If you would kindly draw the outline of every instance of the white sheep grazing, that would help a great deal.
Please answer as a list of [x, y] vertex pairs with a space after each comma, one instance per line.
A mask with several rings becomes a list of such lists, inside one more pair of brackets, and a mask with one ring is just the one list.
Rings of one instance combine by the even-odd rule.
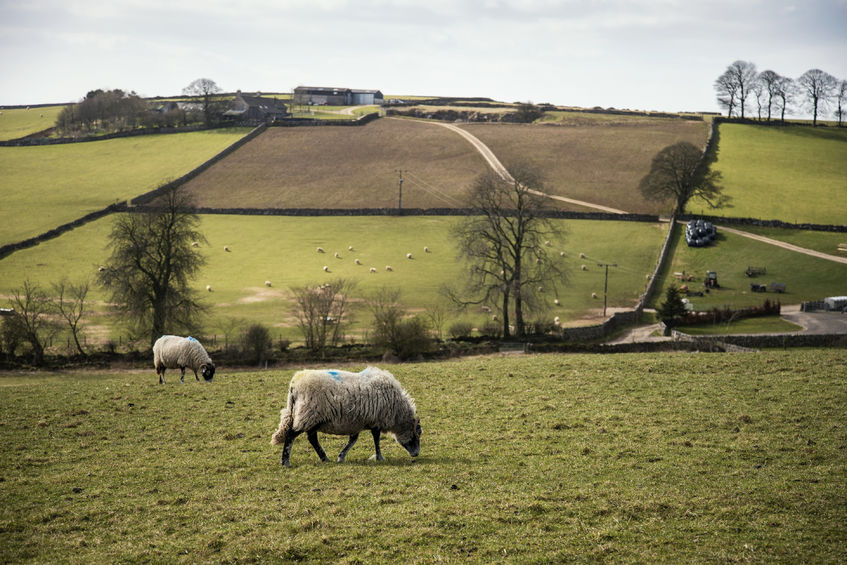
[[357, 257], [354, 261], [355, 264], [357, 265], [361, 265], [361, 263], [359, 259]]
[[560, 303], [559, 299], [554, 299], [554, 304], [556, 305], [560, 305]]
[[591, 295], [593, 299], [597, 299], [598, 297], [597, 293], [593, 291]]
[[583, 271], [587, 271], [587, 266], [584, 264], [581, 265], [581, 270]]
[[224, 251], [226, 252], [230, 252], [230, 250], [228, 246], [224, 246]]
[[559, 316], [555, 316], [557, 317], [554, 317], [554, 325], [559, 326], [560, 324], [560, 320]]
[[321, 247], [317, 247], [316, 251], [319, 253], [325, 253], [324, 249]]
[[339, 259], [341, 258], [339, 253], [337, 252], [335, 252], [334, 255], [334, 257]]
[[164, 377], [166, 369], [181, 369], [180, 381], [184, 382], [185, 369], [190, 368], [194, 371], [195, 377], [199, 382], [198, 370], [206, 381], [211, 381], [214, 375], [215, 367], [210, 357], [199, 341], [192, 337], [185, 337], [169, 335], [164, 335], [157, 340], [153, 346], [154, 366], [159, 378], [159, 384], [165, 384]]
[[412, 253], [407, 253], [406, 255], [407, 259], [412, 259], [413, 257], [412, 258]]
[[585, 259], [585, 253], [581, 253], [583, 252], [579, 253], [579, 258], [581, 259]]
[[351, 251], [351, 253], [354, 249], [352, 245], [351, 245], [349, 246], [348, 247], [348, 251]]
[[429, 250], [428, 246], [424, 246], [424, 252], [426, 253], [430, 253], [430, 248]]
[[195, 247], [199, 247], [199, 242], [195, 241], [191, 243], [191, 246], [197, 248]]
[[329, 267], [326, 265], [324, 265], [322, 269], [324, 270], [322, 271], [329, 272]]
[[290, 381], [286, 406], [280, 411], [281, 421], [271, 440], [272, 445], [283, 445], [281, 463], [290, 467], [290, 454], [293, 440], [304, 431], [321, 461], [329, 461], [318, 440], [318, 432], [349, 436], [349, 440], [336, 459], [341, 464], [363, 430], [370, 430], [373, 436], [377, 461], [384, 461], [380, 446], [380, 435], [384, 432], [391, 433], [413, 458], [419, 454], [421, 429], [414, 401], [390, 372], [373, 367], [369, 367], [359, 373], [330, 370], [303, 370], [296, 373]]
[[377, 272], [376, 268], [372, 267], [370, 267], [369, 270], [370, 273], [375, 273]]
[[212, 289], [211, 285], [206, 285], [206, 289], [209, 293], [210, 291], [211, 293]]
[[386, 265], [385, 270], [388, 271], [393, 271], [393, 269], [390, 265]]
[[566, 255], [564, 251], [560, 251], [560, 255], [561, 257], [565, 257]]
[[265, 281], [265, 285], [266, 287], [270, 287], [272, 286], [271, 281], [267, 280]]

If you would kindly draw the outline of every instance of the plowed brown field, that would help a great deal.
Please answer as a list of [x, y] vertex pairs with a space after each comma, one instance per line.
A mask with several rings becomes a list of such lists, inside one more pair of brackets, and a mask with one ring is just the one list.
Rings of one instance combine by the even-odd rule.
[[[402, 208], [463, 207], [462, 195], [475, 177], [488, 167], [477, 151], [455, 132], [422, 121], [382, 119], [362, 127], [312, 127], [272, 128], [187, 184], [200, 206], [221, 208], [378, 208], [398, 206], [398, 169], [404, 170]], [[461, 126], [487, 144], [505, 165], [524, 160], [538, 166], [545, 178], [547, 192], [642, 214], [666, 212], [666, 206], [644, 201], [637, 189], [638, 181], [649, 169], [652, 157], [665, 146], [684, 139], [702, 147], [708, 135], [708, 125], [701, 121], [647, 118], [637, 121], [576, 125], [465, 124]], [[580, 210], [577, 206], [555, 203], [556, 207]]]

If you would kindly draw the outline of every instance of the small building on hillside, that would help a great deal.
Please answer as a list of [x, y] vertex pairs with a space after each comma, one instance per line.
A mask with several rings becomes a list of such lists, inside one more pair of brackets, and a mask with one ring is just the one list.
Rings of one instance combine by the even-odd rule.
[[245, 94], [238, 90], [229, 110], [224, 113], [225, 117], [234, 119], [240, 123], [246, 124], [257, 125], [261, 123], [270, 123], [284, 118], [289, 115], [286, 105], [278, 99], [262, 97], [258, 93], [254, 95]]
[[360, 90], [347, 88], [298, 86], [294, 91], [293, 101], [296, 105], [327, 105], [338, 106], [361, 105], [382, 104], [384, 95], [378, 90]]

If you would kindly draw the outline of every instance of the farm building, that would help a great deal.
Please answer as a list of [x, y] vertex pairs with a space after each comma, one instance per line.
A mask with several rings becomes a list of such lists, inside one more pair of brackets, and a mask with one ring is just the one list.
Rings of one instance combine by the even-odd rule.
[[382, 104], [383, 100], [383, 94], [378, 90], [361, 90], [345, 88], [327, 87], [318, 87], [300, 86], [294, 89], [294, 100], [295, 104], [311, 105], [331, 105], [335, 106], [356, 105]]
[[278, 99], [261, 97], [259, 94], [253, 95], [244, 94], [238, 91], [231, 105], [230, 109], [225, 112], [223, 116], [235, 119], [241, 123], [250, 124], [269, 123], [285, 117], [289, 114], [284, 103]]

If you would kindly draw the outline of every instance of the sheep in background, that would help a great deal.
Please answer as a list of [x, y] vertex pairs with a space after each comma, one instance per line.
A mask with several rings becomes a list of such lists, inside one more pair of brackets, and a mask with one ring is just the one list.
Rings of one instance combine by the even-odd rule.
[[581, 265], [581, 270], [583, 271], [587, 271], [587, 266], [584, 264]]
[[385, 270], [388, 271], [393, 271], [393, 269], [390, 265], [386, 265]]
[[556, 305], [560, 305], [560, 303], [559, 299], [554, 299], [554, 304]]
[[375, 273], [377, 272], [376, 268], [372, 267], [370, 267], [369, 270], [370, 273]]
[[230, 252], [230, 250], [228, 246], [224, 246], [224, 251], [226, 252]]
[[324, 265], [322, 269], [324, 270], [322, 271], [329, 272], [329, 267], [326, 265]]
[[598, 297], [597, 293], [593, 291], [591, 295], [593, 299], [597, 299]]
[[266, 287], [270, 287], [272, 286], [271, 281], [267, 280], [265, 281], [265, 285]]
[[581, 259], [585, 259], [585, 253], [581, 253], [583, 252], [579, 253], [579, 258]]
[[413, 257], [412, 258], [412, 253], [407, 253], [406, 256], [407, 259], [412, 259]]
[[419, 454], [421, 429], [414, 401], [390, 372], [373, 367], [369, 367], [359, 373], [330, 370], [305, 370], [297, 372], [290, 381], [286, 405], [280, 412], [281, 420], [278, 428], [272, 436], [271, 445], [283, 445], [281, 463], [290, 467], [290, 454], [293, 440], [304, 431], [321, 461], [329, 461], [318, 440], [318, 432], [337, 435], [349, 435], [349, 440], [336, 459], [341, 464], [363, 430], [370, 430], [374, 440], [376, 461], [384, 461], [380, 446], [380, 435], [384, 432], [391, 433], [413, 458]]
[[195, 241], [191, 243], [191, 246], [197, 248], [195, 247], [199, 247], [199, 242]]
[[337, 252], [335, 252], [334, 255], [335, 258], [339, 259], [341, 258], [339, 253]]
[[209, 293], [210, 291], [211, 293], [212, 289], [211, 285], [206, 284], [208, 285], [206, 285], [206, 289]]
[[351, 251], [351, 253], [354, 249], [352, 245], [351, 245], [349, 246], [348, 247], [348, 251]]
[[430, 248], [429, 250], [428, 246], [424, 246], [424, 252], [426, 253], [430, 253]]
[[185, 337], [169, 335], [164, 335], [157, 340], [153, 346], [154, 366], [159, 378], [159, 384], [165, 384], [164, 377], [166, 369], [181, 369], [180, 381], [184, 382], [185, 368], [190, 368], [194, 371], [195, 377], [199, 382], [198, 370], [206, 381], [211, 381], [214, 375], [215, 367], [210, 357], [199, 341], [192, 337]]
[[324, 249], [321, 247], [317, 247], [316, 251], [319, 253], [325, 253]]
[[354, 261], [355, 264], [357, 265], [361, 265], [361, 263], [359, 259], [357, 257]]

